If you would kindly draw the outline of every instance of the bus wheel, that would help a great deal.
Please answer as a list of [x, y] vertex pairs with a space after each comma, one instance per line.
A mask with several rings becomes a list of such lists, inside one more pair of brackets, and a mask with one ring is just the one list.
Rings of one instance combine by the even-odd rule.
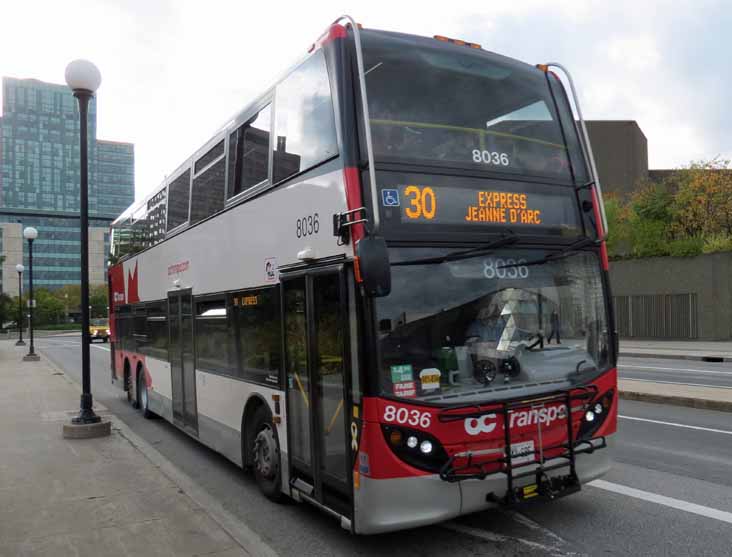
[[136, 391], [137, 395], [137, 406], [141, 411], [144, 418], [151, 419], [154, 415], [148, 408], [149, 401], [148, 396], [148, 392], [144, 378], [144, 370], [139, 368], [137, 375], [137, 387]]
[[134, 407], [135, 405], [135, 401], [133, 396], [131, 374], [129, 362], [125, 359], [124, 368], [124, 389], [126, 392], [127, 399], [130, 404]]
[[280, 454], [279, 446], [268, 408], [263, 405], [256, 410], [253, 417], [254, 426], [252, 430], [254, 435], [251, 452], [255, 478], [260, 489], [265, 496], [271, 500], [276, 501], [282, 501]]

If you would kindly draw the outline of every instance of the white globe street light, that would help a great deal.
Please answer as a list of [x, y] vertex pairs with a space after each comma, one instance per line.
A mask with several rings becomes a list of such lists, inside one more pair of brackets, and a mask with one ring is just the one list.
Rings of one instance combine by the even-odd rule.
[[100, 417], [93, 410], [90, 373], [90, 337], [89, 333], [90, 323], [89, 298], [89, 233], [88, 210], [88, 109], [89, 103], [101, 83], [101, 74], [94, 64], [86, 60], [78, 59], [68, 64], [65, 73], [66, 82], [79, 103], [80, 128], [80, 228], [81, 294], [80, 305], [82, 321], [81, 341], [82, 355], [82, 390], [79, 414], [71, 420], [71, 424], [64, 424], [64, 436], [75, 437], [79, 432], [74, 433], [74, 428], [83, 428], [85, 437], [95, 437], [110, 434], [109, 421], [102, 422]]
[[[23, 236], [28, 242], [29, 279], [29, 333], [30, 341], [29, 352], [23, 358], [24, 361], [36, 361], [40, 360], [39, 356], [35, 353], [34, 348], [33, 312], [35, 303], [33, 289], [33, 242], [38, 236], [38, 230], [30, 226], [23, 229]], [[19, 277], [20, 279], [20, 270]]]
[[18, 295], [18, 318], [17, 323], [19, 335], [19, 339], [16, 343], [16, 346], [25, 346], [25, 341], [24, 343], [22, 334], [23, 330], [23, 324], [22, 293], [22, 275], [25, 270], [24, 264], [16, 264], [16, 270], [18, 274], [18, 284], [19, 288]]
[[101, 83], [101, 74], [97, 67], [90, 61], [83, 59], [77, 59], [68, 64], [65, 71], [65, 79], [67, 84], [72, 91], [87, 91], [93, 94], [97, 90]]

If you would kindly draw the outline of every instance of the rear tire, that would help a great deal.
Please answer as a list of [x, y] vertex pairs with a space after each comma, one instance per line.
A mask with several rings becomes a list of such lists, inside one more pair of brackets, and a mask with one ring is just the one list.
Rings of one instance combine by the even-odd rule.
[[136, 402], [133, 395], [131, 374], [129, 362], [125, 360], [124, 367], [124, 389], [126, 392], [128, 403], [134, 407], [136, 406]]
[[137, 406], [140, 410], [144, 418], [149, 419], [153, 418], [155, 414], [149, 410], [149, 403], [148, 392], [144, 375], [144, 370], [139, 368], [137, 375]]
[[280, 449], [276, 431], [268, 408], [262, 404], [255, 412], [253, 416], [249, 452], [252, 462], [255, 479], [262, 493], [269, 499], [276, 502], [283, 502], [284, 496], [281, 487], [281, 466]]

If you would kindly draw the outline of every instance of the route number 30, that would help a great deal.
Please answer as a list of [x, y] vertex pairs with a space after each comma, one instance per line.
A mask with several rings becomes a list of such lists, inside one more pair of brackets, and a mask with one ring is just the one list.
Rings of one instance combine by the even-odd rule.
[[384, 414], [383, 419], [388, 422], [393, 422], [415, 426], [419, 426], [426, 429], [430, 427], [431, 423], [431, 415], [427, 412], [421, 412], [418, 410], [409, 410], [403, 407], [398, 408], [392, 405], [387, 405], [384, 410]]
[[429, 187], [425, 187], [421, 188], [413, 185], [409, 185], [404, 189], [404, 194], [410, 202], [410, 206], [405, 209], [406, 216], [410, 219], [424, 218], [430, 220], [434, 218], [436, 211], [436, 198], [433, 189]]

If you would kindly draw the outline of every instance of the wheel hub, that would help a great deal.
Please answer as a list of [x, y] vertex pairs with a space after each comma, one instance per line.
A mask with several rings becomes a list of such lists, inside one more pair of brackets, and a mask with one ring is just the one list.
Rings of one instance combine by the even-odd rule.
[[259, 474], [265, 478], [270, 479], [276, 476], [278, 464], [276, 441], [272, 429], [268, 427], [264, 427], [256, 436], [253, 449], [253, 457], [255, 467]]

